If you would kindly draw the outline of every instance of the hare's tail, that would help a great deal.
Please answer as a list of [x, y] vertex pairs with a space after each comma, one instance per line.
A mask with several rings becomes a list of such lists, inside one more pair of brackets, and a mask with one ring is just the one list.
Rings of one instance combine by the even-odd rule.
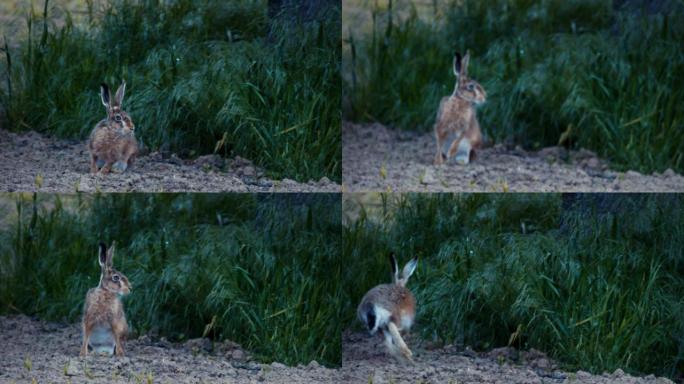
[[377, 326], [377, 317], [375, 311], [375, 306], [369, 302], [365, 302], [362, 306], [360, 310], [360, 314], [369, 332], [374, 334]]
[[359, 315], [366, 326], [370, 334], [373, 335], [380, 329], [385, 328], [390, 319], [391, 315], [389, 311], [369, 301], [362, 304], [362, 305], [359, 311]]

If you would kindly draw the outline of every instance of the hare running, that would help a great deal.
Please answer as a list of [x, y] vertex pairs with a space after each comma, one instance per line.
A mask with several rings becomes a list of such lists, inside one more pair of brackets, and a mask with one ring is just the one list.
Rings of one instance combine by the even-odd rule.
[[95, 352], [119, 356], [124, 356], [123, 344], [127, 336], [128, 328], [121, 297], [131, 292], [131, 286], [126, 276], [112, 267], [112, 259], [114, 254], [115, 242], [108, 250], [103, 242], [99, 244], [99, 261], [102, 271], [98, 287], [89, 290], [86, 297], [82, 322], [83, 332], [83, 342], [81, 350], [81, 356], [87, 356], [89, 347]]
[[109, 173], [113, 166], [116, 171], [123, 172], [131, 166], [139, 151], [134, 132], [135, 127], [131, 118], [122, 108], [126, 84], [123, 80], [112, 101], [109, 89], [105, 83], [101, 84], [101, 100], [107, 111], [107, 117], [98, 123], [91, 133], [88, 144], [91, 160], [91, 174], [99, 171], [103, 174]]
[[386, 346], [390, 354], [396, 357], [402, 356], [413, 362], [412, 353], [400, 335], [400, 331], [409, 330], [415, 318], [416, 302], [414, 295], [405, 286], [409, 278], [415, 270], [417, 263], [417, 258], [411, 259], [404, 267], [400, 277], [396, 257], [391, 253], [390, 258], [393, 275], [393, 284], [380, 284], [366, 293], [357, 309], [358, 318], [362, 321], [372, 336], [380, 329], [384, 336]]
[[482, 143], [482, 136], [479, 124], [477, 120], [475, 107], [486, 101], [486, 93], [483, 87], [477, 82], [468, 78], [467, 71], [469, 60], [469, 51], [462, 59], [460, 54], [456, 52], [453, 63], [453, 71], [458, 80], [451, 96], [443, 97], [440, 103], [434, 128], [437, 147], [437, 153], [434, 161], [435, 165], [443, 164], [447, 160], [455, 156], [456, 162], [460, 164], [468, 164], [474, 155], [474, 150], [480, 147]]

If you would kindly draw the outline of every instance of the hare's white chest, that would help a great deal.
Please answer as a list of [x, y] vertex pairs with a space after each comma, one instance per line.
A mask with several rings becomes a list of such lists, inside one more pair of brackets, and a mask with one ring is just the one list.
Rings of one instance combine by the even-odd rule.
[[89, 339], [89, 345], [95, 353], [100, 354], [104, 354], [111, 355], [114, 353], [115, 343], [114, 336], [112, 330], [110, 326], [100, 326], [95, 328], [94, 328]]

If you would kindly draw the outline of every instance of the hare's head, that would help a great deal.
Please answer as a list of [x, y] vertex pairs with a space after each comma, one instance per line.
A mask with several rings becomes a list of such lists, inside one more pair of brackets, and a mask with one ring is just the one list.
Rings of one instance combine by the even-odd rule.
[[468, 51], [463, 58], [458, 52], [454, 55], [453, 67], [454, 75], [458, 78], [455, 87], [453, 95], [477, 105], [484, 103], [486, 100], [486, 93], [483, 87], [476, 81], [468, 78], [467, 72], [469, 60], [469, 53]]
[[412, 259], [404, 266], [400, 276], [396, 258], [393, 252], [390, 255], [390, 261], [392, 269], [392, 273], [393, 283], [398, 286], [405, 287], [407, 282], [409, 278], [414, 272], [417, 265], [417, 258]]
[[122, 104], [125, 93], [126, 84], [124, 80], [117, 90], [113, 98], [112, 98], [107, 84], [103, 83], [101, 85], [101, 97], [103, 105], [106, 107], [108, 116], [108, 125], [118, 127], [127, 131], [133, 131], [135, 127], [133, 122], [129, 115], [122, 109]]
[[114, 255], [115, 245], [114, 241], [108, 250], [104, 243], [100, 243], [99, 248], [99, 261], [102, 271], [99, 287], [102, 289], [115, 293], [121, 296], [129, 294], [132, 288], [126, 276], [113, 268], [112, 260]]

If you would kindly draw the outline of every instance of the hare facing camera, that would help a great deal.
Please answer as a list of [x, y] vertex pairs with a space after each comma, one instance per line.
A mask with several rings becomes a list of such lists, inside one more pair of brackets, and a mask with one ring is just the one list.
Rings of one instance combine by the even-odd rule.
[[416, 309], [416, 299], [410, 290], [406, 288], [406, 283], [416, 268], [417, 258], [411, 259], [404, 267], [400, 276], [397, 262], [395, 256], [391, 253], [390, 258], [393, 280], [392, 284], [383, 284], [376, 286], [367, 292], [362, 299], [357, 311], [358, 318], [366, 327], [372, 336], [376, 334], [378, 330], [382, 332], [386, 348], [391, 355], [397, 358], [404, 358], [413, 362], [412, 353], [402, 338], [400, 332], [409, 330], [414, 321]]
[[123, 173], [131, 166], [139, 151], [138, 145], [134, 133], [135, 127], [131, 118], [122, 108], [126, 85], [124, 80], [112, 98], [107, 84], [101, 84], [101, 100], [107, 111], [107, 117], [98, 123], [91, 133], [88, 143], [91, 163], [90, 167], [91, 173], [98, 173], [106, 174], [113, 170]]

